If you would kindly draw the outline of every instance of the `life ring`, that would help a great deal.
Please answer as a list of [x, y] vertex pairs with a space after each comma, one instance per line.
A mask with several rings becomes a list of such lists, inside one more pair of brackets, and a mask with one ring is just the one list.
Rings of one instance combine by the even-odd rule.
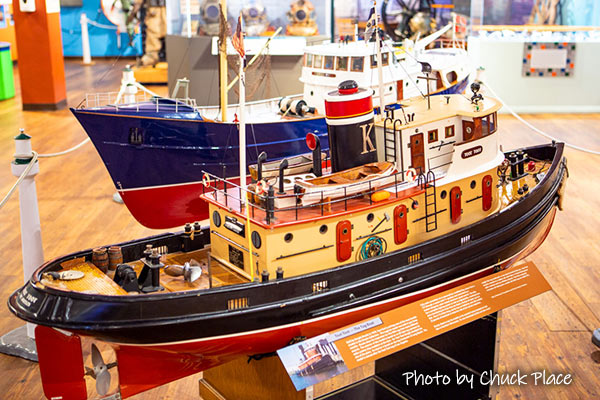
[[417, 173], [415, 169], [413, 168], [408, 168], [410, 169], [406, 170], [404, 176], [406, 181], [411, 182], [412, 182], [416, 179], [417, 175]]
[[211, 182], [211, 180], [208, 174], [206, 172], [203, 176], [202, 181], [204, 186], [207, 188], [210, 186]]
[[256, 183], [256, 194], [261, 195], [262, 195], [265, 193], [267, 186], [267, 182], [266, 184], [265, 180], [261, 180]]

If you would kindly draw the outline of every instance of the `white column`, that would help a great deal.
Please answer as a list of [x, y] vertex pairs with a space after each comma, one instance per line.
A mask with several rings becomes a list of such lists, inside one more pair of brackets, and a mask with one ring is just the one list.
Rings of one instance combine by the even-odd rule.
[[[38, 267], [42, 265], [44, 260], [41, 233], [41, 227], [38, 208], [37, 195], [36, 187], [34, 178], [39, 172], [39, 165], [36, 160], [36, 163], [23, 180], [19, 186], [20, 217], [22, 250], [24, 282], [28, 282], [30, 278]], [[11, 164], [12, 173], [19, 178], [28, 165], [27, 160], [32, 157], [31, 148], [30, 137], [21, 130], [21, 133], [15, 138], [16, 148], [15, 160]], [[29, 337], [33, 339], [35, 325], [27, 322], [27, 332]]]
[[83, 62], [84, 65], [90, 65], [92, 64], [90, 47], [88, 29], [87, 17], [85, 13], [82, 13], [80, 17], [81, 31], [82, 48]]

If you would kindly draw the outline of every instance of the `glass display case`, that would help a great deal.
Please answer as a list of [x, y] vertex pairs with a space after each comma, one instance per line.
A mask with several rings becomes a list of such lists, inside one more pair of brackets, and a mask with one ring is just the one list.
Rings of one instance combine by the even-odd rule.
[[[290, 36], [303, 36], [330, 35], [332, 24], [331, 18], [332, 0], [289, 0], [285, 1], [271, 0], [227, 0], [226, 5], [226, 14], [230, 31], [235, 31], [238, 15], [242, 16], [247, 37], [260, 36], [271, 36], [278, 28], [282, 28], [279, 35]], [[219, 0], [173, 0], [168, 2], [169, 34], [189, 36], [218, 36], [220, 27]]]

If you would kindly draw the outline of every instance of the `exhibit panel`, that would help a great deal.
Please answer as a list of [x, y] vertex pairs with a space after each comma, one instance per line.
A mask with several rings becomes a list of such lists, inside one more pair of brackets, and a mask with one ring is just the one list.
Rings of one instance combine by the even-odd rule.
[[[246, 0], [38, 1], [13, 4], [17, 53], [8, 42], [0, 47], [0, 119], [5, 129], [0, 138], [0, 157], [12, 170], [0, 178], [1, 254], [5, 254], [3, 328], [0, 334], [1, 391], [9, 398], [118, 399], [122, 398], [283, 399], [374, 399], [599, 397], [600, 320], [593, 306], [598, 303], [594, 213], [600, 113], [593, 69], [598, 64], [599, 22], [594, 15], [596, 5], [584, 0], [491, 2], [486, 0], [368, 1]], [[10, 27], [10, 7], [0, 6], [0, 29]]]

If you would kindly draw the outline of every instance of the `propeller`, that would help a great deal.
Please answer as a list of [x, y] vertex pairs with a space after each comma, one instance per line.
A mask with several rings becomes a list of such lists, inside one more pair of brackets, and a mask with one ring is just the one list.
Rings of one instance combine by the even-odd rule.
[[96, 380], [96, 390], [99, 395], [103, 396], [107, 394], [110, 388], [111, 380], [109, 369], [114, 367], [118, 364], [115, 362], [107, 364], [106, 365], [99, 350], [95, 344], [92, 344], [91, 349], [91, 355], [93, 368], [85, 367], [86, 371], [85, 375], [89, 375]]
[[194, 282], [201, 277], [204, 265], [199, 263], [195, 260], [191, 260], [183, 265], [169, 265], [164, 268], [164, 272], [168, 275], [176, 277], [179, 276], [183, 276], [185, 280], [190, 283]]
[[43, 277], [47, 279], [51, 278], [54, 280], [75, 280], [83, 278], [85, 274], [81, 271], [77, 270], [64, 270], [66, 271], [53, 272], [55, 271], [44, 273]]

